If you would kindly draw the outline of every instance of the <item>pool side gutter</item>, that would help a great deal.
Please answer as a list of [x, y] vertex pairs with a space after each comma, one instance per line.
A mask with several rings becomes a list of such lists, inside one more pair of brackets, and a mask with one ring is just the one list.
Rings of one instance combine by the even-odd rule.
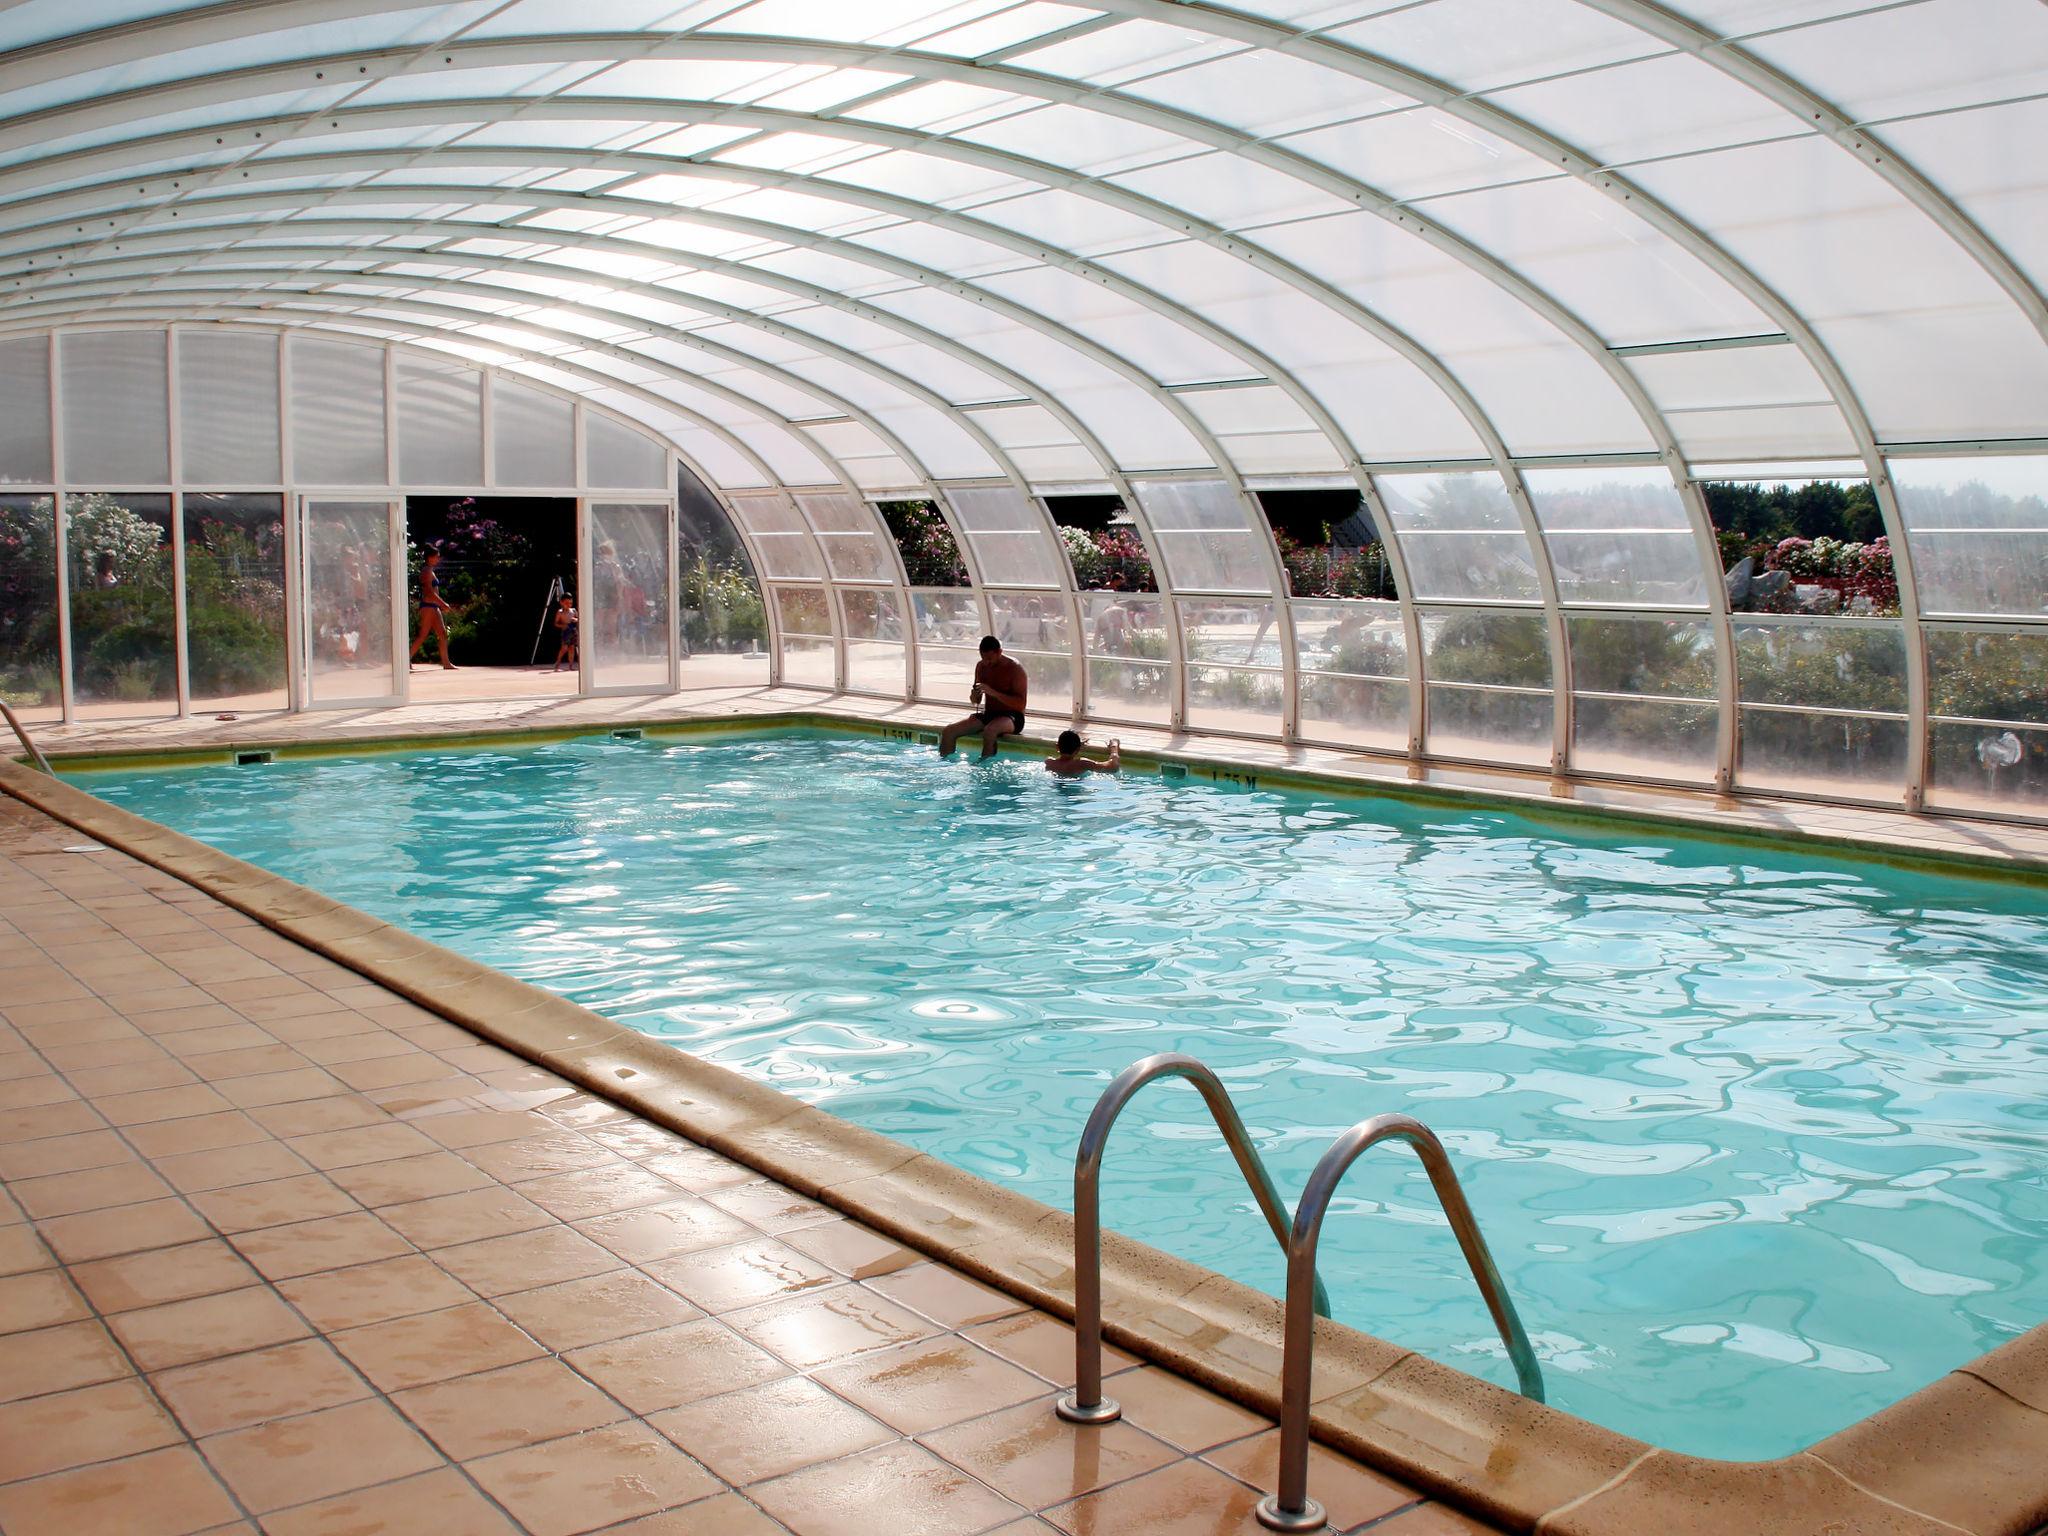
[[[1512, 1531], [1559, 1536], [1640, 1536], [1646, 1532], [1751, 1533], [1966, 1532], [1973, 1536], [2030, 1536], [2048, 1522], [2048, 1324], [2039, 1327], [1804, 1452], [1767, 1462], [1723, 1462], [1662, 1450], [1540, 1404], [1339, 1323], [1318, 1322], [1314, 1424], [1318, 1440]], [[103, 843], [179, 878], [272, 929], [489, 1040], [1021, 1299], [1061, 1316], [1072, 1317], [1071, 1217], [649, 1037], [15, 763], [0, 760], [0, 790]], [[1114, 1343], [1269, 1415], [1276, 1413], [1282, 1315], [1278, 1300], [1147, 1246], [1105, 1234], [1105, 1330]]]

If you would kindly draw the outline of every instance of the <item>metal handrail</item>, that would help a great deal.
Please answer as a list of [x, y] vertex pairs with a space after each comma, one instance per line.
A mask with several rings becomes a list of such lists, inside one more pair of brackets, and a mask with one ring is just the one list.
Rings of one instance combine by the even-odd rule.
[[[1198, 1059], [1178, 1053], [1161, 1053], [1140, 1060], [1121, 1072], [1100, 1097], [1084, 1128], [1075, 1163], [1075, 1313], [1076, 1387], [1056, 1400], [1055, 1411], [1060, 1418], [1076, 1424], [1104, 1424], [1120, 1418], [1121, 1406], [1102, 1395], [1100, 1173], [1108, 1134], [1127, 1103], [1144, 1086], [1161, 1077], [1180, 1077], [1191, 1083], [1201, 1094], [1283, 1252], [1290, 1252], [1288, 1216], [1274, 1185], [1220, 1079]], [[1329, 1316], [1328, 1300], [1310, 1260], [1307, 1276], [1308, 1295], [1316, 1315]]]
[[44, 755], [28, 735], [18, 718], [4, 700], [0, 700], [0, 715], [13, 730], [37, 767], [46, 774], [54, 778], [54, 773]]
[[1357, 1124], [1334, 1142], [1312, 1171], [1297, 1210], [1290, 1240], [1280, 1418], [1280, 1464], [1278, 1492], [1262, 1501], [1255, 1512], [1262, 1526], [1281, 1532], [1315, 1531], [1325, 1524], [1325, 1510], [1306, 1495], [1314, 1327], [1309, 1305], [1321, 1226], [1338, 1185], [1358, 1156], [1388, 1138], [1408, 1141], [1418, 1153], [1514, 1365], [1522, 1395], [1542, 1403], [1545, 1389], [1536, 1357], [1440, 1140], [1424, 1123], [1404, 1114], [1383, 1114]]

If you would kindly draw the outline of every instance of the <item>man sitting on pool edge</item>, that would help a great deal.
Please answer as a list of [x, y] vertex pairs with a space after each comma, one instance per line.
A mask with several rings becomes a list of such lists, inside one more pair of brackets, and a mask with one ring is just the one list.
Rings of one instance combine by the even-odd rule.
[[982, 760], [995, 757], [1000, 739], [1024, 730], [1029, 678], [1020, 664], [1003, 654], [1001, 644], [994, 635], [983, 637], [969, 700], [982, 706], [980, 712], [942, 728], [939, 745], [942, 758], [951, 755], [960, 736], [977, 730], [983, 738]]
[[1057, 740], [1058, 755], [1046, 759], [1044, 765], [1047, 771], [1064, 778], [1078, 778], [1093, 773], [1117, 774], [1120, 770], [1120, 743], [1113, 737], [1108, 744], [1108, 759], [1101, 763], [1081, 755], [1084, 740], [1076, 731], [1069, 729], [1062, 732]]

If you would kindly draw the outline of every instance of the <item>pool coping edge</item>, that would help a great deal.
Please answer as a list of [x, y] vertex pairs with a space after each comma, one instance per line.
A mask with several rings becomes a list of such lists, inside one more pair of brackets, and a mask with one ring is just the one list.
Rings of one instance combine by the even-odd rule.
[[[1316, 1438], [1421, 1490], [1511, 1529], [1569, 1536], [1633, 1536], [1684, 1509], [1716, 1530], [1814, 1531], [1861, 1513], [1879, 1529], [1943, 1529], [1983, 1536], [2032, 1536], [2048, 1514], [2048, 1323], [1805, 1450], [1773, 1461], [1723, 1462], [1652, 1447], [1338, 1323], [1317, 1324]], [[0, 791], [206, 893], [223, 904], [491, 1042], [1058, 1317], [1072, 1317], [1071, 1217], [662, 1042], [16, 763], [0, 760]], [[1111, 1232], [1104, 1241], [1105, 1333], [1116, 1345], [1271, 1416], [1276, 1412], [1282, 1312], [1278, 1300]], [[758, 731], [765, 722], [719, 719], [675, 726]], [[776, 717], [775, 724], [808, 728], [808, 719]]]

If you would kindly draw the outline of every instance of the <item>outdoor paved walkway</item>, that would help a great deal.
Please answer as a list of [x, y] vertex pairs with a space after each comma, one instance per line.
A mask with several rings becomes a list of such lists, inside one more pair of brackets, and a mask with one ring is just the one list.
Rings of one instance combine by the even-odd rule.
[[[1204, 1536], [1258, 1531], [1250, 1511], [1274, 1474], [1270, 1424], [1163, 1371], [1111, 1354], [1124, 1423], [1076, 1432], [1049, 1411], [1073, 1358], [1067, 1327], [515, 1058], [130, 858], [0, 796], [0, 1531], [7, 1536], [184, 1536], [205, 1530], [291, 1536], [570, 1536], [598, 1530], [642, 1536], [964, 1536], [978, 1532]], [[1488, 1528], [1319, 1448], [1311, 1483], [1341, 1529], [1385, 1536], [1471, 1536]]]

